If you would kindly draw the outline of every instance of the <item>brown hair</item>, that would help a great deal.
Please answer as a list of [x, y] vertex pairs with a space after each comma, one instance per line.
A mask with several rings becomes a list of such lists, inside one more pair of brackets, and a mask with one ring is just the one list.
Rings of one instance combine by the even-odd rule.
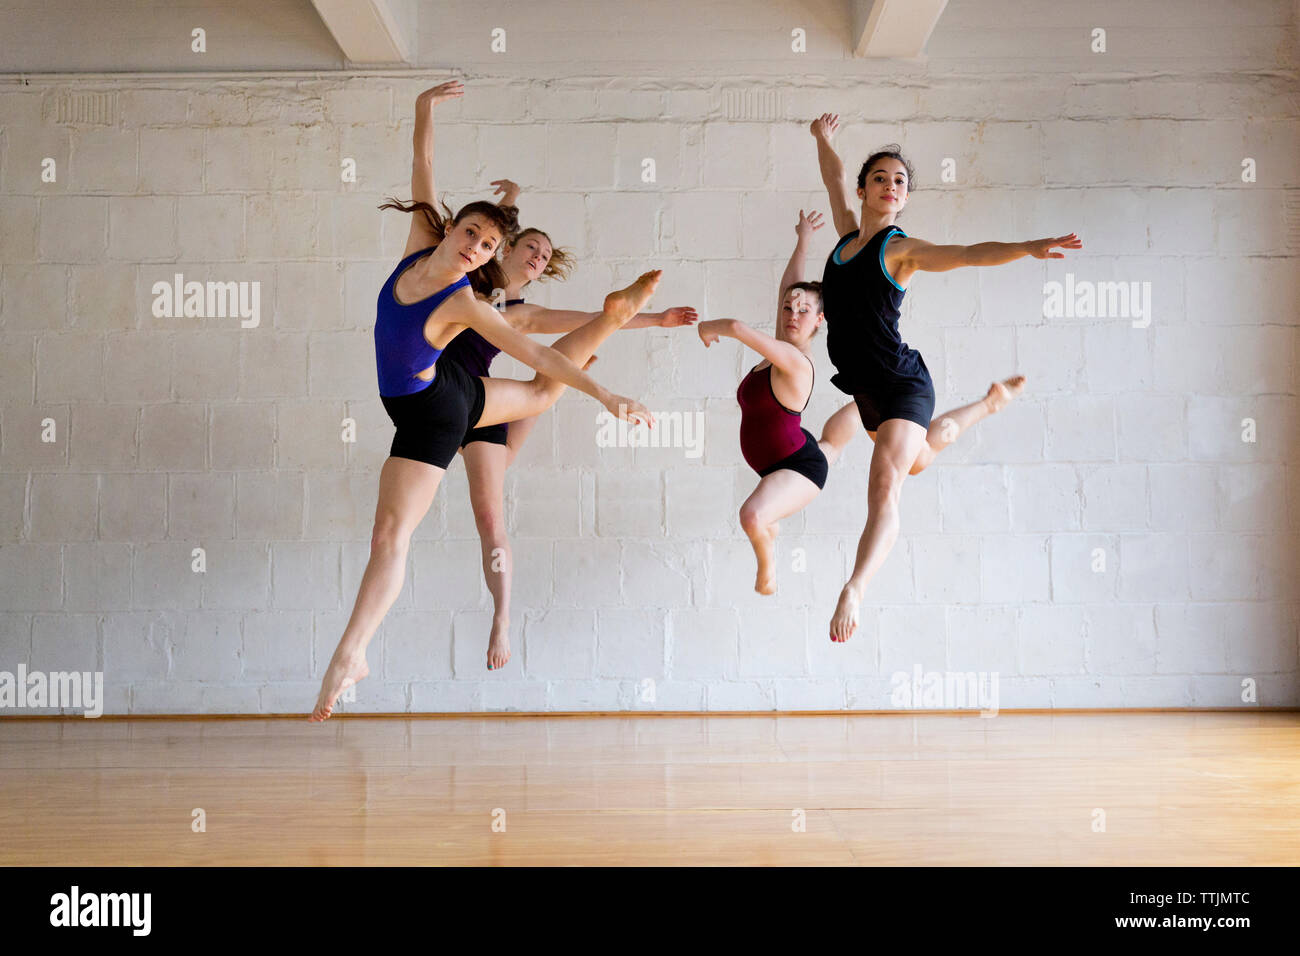
[[546, 239], [552, 246], [552, 254], [539, 279], [558, 278], [562, 281], [567, 279], [576, 265], [576, 256], [570, 251], [556, 247], [550, 236], [540, 228], [530, 227], [521, 231], [509, 241], [515, 246], [530, 235], [539, 235]]
[[792, 283], [785, 288], [782, 293], [782, 299], [793, 290], [802, 290], [817, 295], [819, 307], [823, 302], [822, 295], [822, 283], [818, 281], [808, 281], [806, 282], [796, 282]]
[[[470, 215], [477, 214], [485, 218], [502, 233], [502, 242], [510, 240], [518, 226], [517, 209], [512, 206], [502, 206], [484, 201], [475, 201], [466, 205], [454, 214], [444, 200], [441, 212], [428, 203], [421, 201], [403, 202], [389, 196], [389, 201], [379, 206], [379, 209], [395, 209], [408, 213], [422, 213], [437, 239], [435, 247], [443, 240], [448, 232]], [[482, 266], [468, 273], [468, 277], [475, 292], [490, 297], [495, 289], [507, 288], [508, 281], [500, 264], [494, 256]]]
[[[785, 288], [782, 293], [782, 301], [793, 290], [800, 290], [811, 293], [816, 295], [818, 300], [818, 312], [823, 311], [824, 301], [822, 297], [822, 283], [819, 281], [793, 282]], [[814, 328], [813, 336], [817, 334], [818, 329]]]

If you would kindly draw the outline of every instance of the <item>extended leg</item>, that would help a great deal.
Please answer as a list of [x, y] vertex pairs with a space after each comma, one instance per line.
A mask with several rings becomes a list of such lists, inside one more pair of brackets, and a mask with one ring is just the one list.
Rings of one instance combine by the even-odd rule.
[[401, 590], [411, 534], [428, 511], [445, 470], [425, 463], [402, 458], [389, 457], [382, 468], [369, 560], [360, 585], [352, 614], [324, 676], [320, 693], [310, 720], [319, 721], [329, 718], [339, 694], [369, 674], [365, 656], [366, 647]]
[[967, 429], [989, 415], [1001, 410], [1024, 389], [1025, 377], [1017, 375], [1002, 382], [992, 382], [985, 397], [978, 401], [943, 413], [932, 421], [926, 435], [926, 444], [921, 448], [917, 458], [909, 470], [909, 474], [918, 474], [933, 461], [936, 455], [953, 442]]
[[[638, 313], [649, 300], [659, 282], [659, 273], [654, 272], [643, 275], [627, 288], [610, 293], [605, 299], [603, 311], [594, 319], [555, 342], [551, 347], [562, 353], [580, 368], [585, 366], [601, 343]], [[539, 374], [529, 382], [485, 377], [485, 405], [476, 427], [515, 421], [538, 414], [553, 405], [567, 387], [561, 382]]]
[[870, 467], [868, 491], [868, 519], [857, 550], [854, 569], [842, 592], [830, 626], [831, 640], [843, 642], [852, 635], [858, 623], [858, 607], [866, 585], [883, 563], [896, 541], [899, 530], [898, 503], [902, 485], [910, 463], [914, 461], [925, 441], [926, 432], [919, 424], [902, 419], [888, 419], [880, 425]]

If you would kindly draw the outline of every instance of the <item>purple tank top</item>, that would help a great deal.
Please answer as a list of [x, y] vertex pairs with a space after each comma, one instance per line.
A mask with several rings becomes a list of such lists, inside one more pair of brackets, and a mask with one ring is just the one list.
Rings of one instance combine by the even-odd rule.
[[[443, 351], [442, 357], [456, 362], [466, 371], [475, 376], [488, 377], [490, 364], [500, 350], [494, 346], [472, 329], [466, 329], [456, 335]], [[524, 298], [506, 300], [506, 306], [523, 303]]]

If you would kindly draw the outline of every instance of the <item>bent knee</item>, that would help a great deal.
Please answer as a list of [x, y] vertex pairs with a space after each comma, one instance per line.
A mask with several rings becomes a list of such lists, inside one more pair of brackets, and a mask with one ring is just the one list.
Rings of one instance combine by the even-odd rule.
[[759, 508], [746, 505], [741, 508], [739, 515], [741, 525], [743, 530], [748, 534], [753, 534], [762, 530], [766, 524]]

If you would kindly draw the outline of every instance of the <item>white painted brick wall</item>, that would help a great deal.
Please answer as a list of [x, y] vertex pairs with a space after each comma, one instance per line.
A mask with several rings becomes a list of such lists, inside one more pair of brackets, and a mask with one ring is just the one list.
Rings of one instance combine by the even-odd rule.
[[[822, 110], [844, 114], [839, 144], [850, 166], [880, 143], [899, 140], [917, 167], [918, 188], [900, 226], [935, 243], [1010, 240], [1081, 231], [1081, 255], [918, 277], [904, 311], [904, 338], [925, 353], [943, 410], [981, 397], [991, 379], [1027, 374], [1025, 397], [967, 435], [903, 488], [901, 538], [865, 597], [858, 635], [844, 646], [826, 640], [827, 623], [864, 520], [869, 439], [859, 435], [813, 506], [782, 524], [776, 597], [760, 599], [736, 511], [756, 482], [738, 453], [735, 385], [755, 358], [727, 341], [705, 352], [691, 330], [632, 332], [602, 346], [597, 378], [657, 410], [704, 413], [704, 452], [596, 447], [594, 402], [571, 393], [541, 420], [506, 483], [514, 555], [513, 660], [500, 675], [483, 667], [491, 610], [463, 474], [456, 464], [414, 539], [404, 590], [370, 648], [371, 675], [345, 711], [887, 708], [894, 671], [998, 670], [1004, 707], [1242, 706], [1242, 680], [1256, 681], [1260, 704], [1294, 704], [1300, 689], [1295, 581], [1300, 580], [1300, 250], [1285, 218], [1300, 189], [1299, 92], [1277, 39], [1288, 5], [1268, 0], [1205, 11], [1173, 36], [1176, 4], [1103, 4], [1113, 50], [1102, 63], [1046, 5], [1017, 31], [998, 24], [1024, 7], [999, 0], [988, 10], [952, 2], [922, 63], [883, 64], [844, 57], [832, 30], [808, 22], [814, 69], [788, 51], [737, 73], [781, 17], [765, 8], [738, 38], [711, 34], [671, 48], [691, 72], [640, 62], [622, 40], [594, 52], [556, 26], [541, 43], [515, 33], [513, 62], [467, 52], [468, 95], [439, 109], [436, 180], [455, 205], [486, 195], [490, 178], [521, 182], [523, 216], [581, 258], [573, 279], [529, 293], [540, 304], [586, 309], [648, 267], [666, 270], [654, 308], [685, 304], [766, 327], [798, 208], [826, 210], [805, 125]], [[195, 80], [94, 75], [0, 85], [0, 667], [103, 669], [109, 713], [304, 712], [347, 619], [366, 560], [378, 480], [392, 429], [374, 392], [373, 300], [405, 243], [406, 218], [374, 208], [389, 194], [407, 194], [415, 77]], [[179, 272], [194, 280], [260, 282], [261, 322], [152, 315], [152, 285]], [[1129, 318], [1044, 317], [1043, 283], [1075, 280], [1151, 282], [1152, 324], [1134, 329]], [[53, 98], [82, 86], [116, 94], [111, 126], [58, 125]], [[804, 423], [815, 434], [841, 401], [819, 338], [817, 392]], [[420, 61], [444, 64], [469, 43], [464, 24], [446, 34], [421, 23]], [[776, 93], [776, 120], [727, 119], [726, 93]], [[816, 278], [835, 237], [821, 230], [807, 272]], [[341, 158], [356, 160], [358, 183], [340, 182]], [[44, 157], [57, 160], [58, 182], [39, 180]], [[340, 441], [343, 418], [357, 421], [356, 444]], [[1239, 179], [1246, 156], [1257, 160], [1257, 182]], [[956, 160], [957, 182], [940, 181], [943, 159]], [[40, 441], [44, 418], [56, 421], [57, 442]], [[781, 16], [808, 17], [807, 3], [789, 2]], [[643, 158], [655, 158], [656, 182], [641, 181]]]

